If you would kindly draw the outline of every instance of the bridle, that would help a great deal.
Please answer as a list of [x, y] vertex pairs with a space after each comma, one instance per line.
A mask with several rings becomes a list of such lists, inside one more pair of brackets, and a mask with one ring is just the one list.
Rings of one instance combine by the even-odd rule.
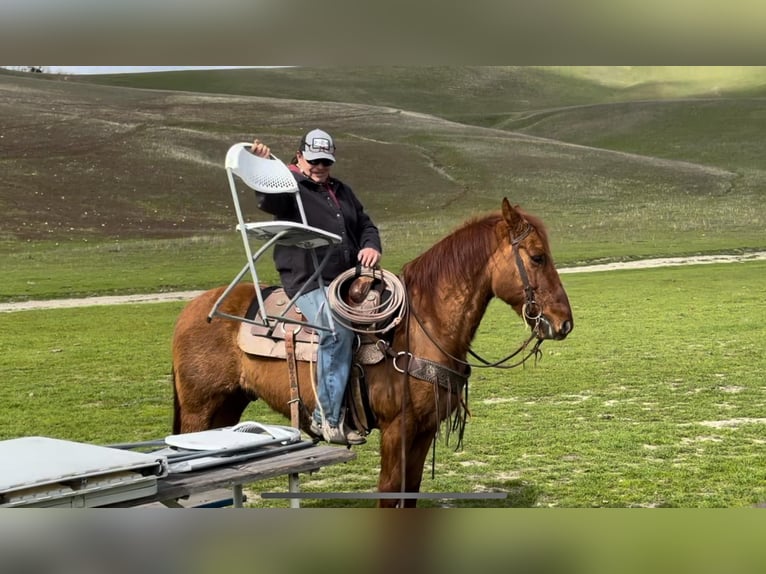
[[535, 289], [530, 284], [523, 260], [520, 255], [519, 246], [522, 240], [525, 239], [532, 229], [532, 227], [528, 222], [526, 227], [522, 234], [515, 238], [511, 238], [511, 243], [516, 262], [517, 268], [523, 284], [525, 295], [525, 302], [522, 309], [522, 314], [527, 321], [531, 321], [535, 323], [536, 328], [542, 317], [542, 310], [537, 303], [535, 299]]
[[[542, 310], [535, 299], [535, 289], [531, 284], [522, 258], [519, 249], [521, 243], [533, 229], [529, 223], [520, 235], [510, 238], [516, 264], [523, 286], [525, 294], [525, 301], [522, 308], [522, 314], [526, 322], [533, 322], [532, 333], [514, 352], [499, 360], [492, 362], [485, 359], [469, 348], [468, 353], [481, 363], [479, 364], [471, 363], [454, 356], [443, 348], [439, 342], [434, 339], [417, 314], [412, 306], [411, 298], [408, 297], [409, 311], [428, 338], [441, 352], [458, 364], [469, 367], [486, 368], [514, 368], [525, 364], [528, 359], [533, 356], [538, 360], [542, 354], [540, 350], [543, 340], [536, 334], [536, 330], [542, 318]], [[527, 349], [530, 343], [537, 339], [527, 354], [513, 364], [506, 365], [507, 362]]]

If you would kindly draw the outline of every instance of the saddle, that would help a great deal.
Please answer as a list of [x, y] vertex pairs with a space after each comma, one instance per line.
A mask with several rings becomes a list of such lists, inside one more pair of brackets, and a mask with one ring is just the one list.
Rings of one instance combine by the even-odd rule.
[[[295, 361], [316, 362], [319, 334], [313, 328], [280, 321], [273, 329], [263, 323], [255, 295], [246, 316], [262, 324], [241, 323], [238, 335], [238, 345], [245, 352], [252, 355], [287, 360], [286, 336], [293, 332]], [[364, 366], [380, 363], [386, 356], [378, 345], [379, 338], [373, 333], [365, 333], [361, 325], [352, 325], [358, 336], [358, 344], [354, 352], [353, 363], [344, 398], [344, 406], [347, 413], [346, 422], [366, 435], [375, 427], [375, 419], [369, 404]], [[362, 312], [366, 309], [373, 309], [379, 304], [381, 293], [373, 288], [367, 277], [358, 277], [344, 296], [346, 302]], [[290, 299], [281, 287], [273, 287], [262, 290], [266, 312], [270, 316], [281, 315]], [[305, 317], [297, 307], [293, 305], [284, 316], [291, 320], [306, 321]]]
[[[285, 339], [289, 332], [294, 333], [296, 361], [316, 362], [316, 348], [320, 337], [315, 329], [301, 325], [297, 325], [286, 322], [280, 322], [272, 328], [263, 324], [255, 324], [241, 322], [238, 336], [238, 345], [246, 353], [258, 356], [287, 359]], [[376, 364], [384, 358], [384, 354], [377, 346], [377, 336], [358, 331], [359, 342], [354, 354], [354, 363], [362, 365]], [[270, 316], [281, 315], [290, 299], [281, 287], [273, 287], [262, 290], [266, 312]], [[349, 300], [359, 309], [372, 308], [377, 305], [380, 295], [377, 291], [366, 289], [358, 285], [351, 285]], [[263, 323], [255, 297], [245, 317]], [[295, 304], [284, 316], [290, 320], [306, 321], [305, 317]], [[354, 282], [366, 279], [363, 277]]]
[[[315, 329], [308, 327], [279, 321], [273, 328], [264, 324], [255, 296], [246, 314], [246, 318], [251, 319], [261, 324], [241, 323], [238, 335], [238, 345], [245, 352], [253, 355], [286, 359], [285, 339], [288, 332], [293, 332], [295, 339], [296, 360], [304, 361], [316, 361], [315, 347], [319, 339]], [[273, 287], [262, 290], [266, 312], [268, 316], [282, 315], [290, 299], [281, 287]], [[285, 315], [286, 319], [301, 321], [306, 320], [298, 307], [293, 305]]]

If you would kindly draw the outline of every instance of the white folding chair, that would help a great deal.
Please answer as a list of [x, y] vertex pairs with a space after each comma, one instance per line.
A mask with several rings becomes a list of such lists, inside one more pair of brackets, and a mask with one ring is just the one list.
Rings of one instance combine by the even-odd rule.
[[[292, 174], [285, 164], [273, 155], [269, 158], [260, 158], [250, 152], [251, 143], [244, 142], [232, 145], [226, 154], [225, 167], [238, 222], [236, 229], [240, 232], [247, 258], [247, 263], [219, 297], [208, 315], [208, 321], [217, 316], [224, 317], [273, 329], [280, 323], [303, 325], [316, 329], [328, 329], [310, 322], [297, 321], [286, 316], [308, 283], [316, 279], [321, 289], [324, 285], [321, 273], [329, 258], [330, 249], [320, 262], [316, 252], [317, 247], [341, 243], [341, 236], [308, 225], [298, 186]], [[257, 260], [272, 247], [277, 244], [297, 246], [309, 250], [312, 256], [315, 271], [285, 307], [279, 315], [269, 315], [266, 310], [256, 267]], [[300, 216], [301, 222], [289, 221], [244, 222], [235, 176], [248, 187], [261, 193], [289, 193], [294, 196]], [[252, 277], [259, 309], [261, 322], [249, 318], [236, 316], [220, 311], [221, 304], [239, 282], [244, 278], [249, 271]], [[250, 243], [251, 238], [264, 242], [253, 254]], [[328, 312], [330, 330], [334, 330], [333, 314]]]

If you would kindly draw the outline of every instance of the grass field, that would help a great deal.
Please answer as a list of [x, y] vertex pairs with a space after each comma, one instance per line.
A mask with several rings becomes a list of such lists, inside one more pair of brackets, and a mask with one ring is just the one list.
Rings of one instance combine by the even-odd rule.
[[[515, 370], [474, 369], [469, 398], [472, 415], [462, 451], [439, 440], [433, 480], [427, 470], [422, 489], [427, 492], [508, 492], [507, 502], [487, 501], [488, 505], [576, 507], [744, 507], [764, 500], [766, 487], [757, 468], [763, 468], [764, 387], [761, 375], [766, 365], [762, 349], [764, 328], [759, 316], [763, 295], [761, 284], [766, 262], [565, 275], [565, 284], [574, 306], [576, 329], [565, 342], [546, 342], [540, 363]], [[170, 358], [169, 335], [182, 303], [16, 312], [4, 316], [0, 352], [4, 383], [0, 397], [4, 423], [0, 438], [28, 435], [52, 436], [101, 444], [156, 438], [169, 433], [171, 416]], [[301, 481], [303, 491], [374, 491], [378, 465], [377, 432], [367, 446], [356, 449], [359, 459], [342, 467], [329, 467]], [[476, 351], [489, 358], [503, 357], [525, 337], [523, 325], [507, 307], [493, 302], [475, 342]], [[285, 424], [262, 404], [252, 403], [244, 418]], [[286, 490], [284, 479], [257, 484], [257, 492]], [[308, 506], [336, 505], [340, 502], [305, 501]], [[423, 501], [424, 506], [446, 503]], [[250, 497], [262, 506], [255, 492]]]
[[[263, 136], [284, 160], [305, 128], [319, 123], [338, 137], [340, 159], [335, 173], [353, 185], [380, 227], [385, 247], [383, 266], [394, 271], [467, 218], [497, 209], [505, 196], [543, 218], [549, 228], [558, 266], [662, 256], [747, 252], [766, 249], [764, 227], [766, 176], [761, 161], [766, 86], [763, 69], [449, 68], [322, 69], [331, 81], [317, 83], [318, 69], [191, 72], [87, 78], [40, 77], [0, 71], [0, 258], [3, 263], [0, 301], [198, 289], [225, 284], [244, 264], [221, 161], [229, 144]], [[463, 451], [438, 442], [434, 480], [425, 475], [424, 492], [506, 492], [512, 507], [745, 507], [763, 501], [764, 388], [763, 261], [738, 264], [565, 275], [575, 315], [575, 330], [565, 342], [546, 342], [539, 365], [512, 371], [476, 369], [471, 379], [471, 417]], [[38, 434], [102, 444], [161, 437], [171, 428], [170, 336], [182, 302], [8, 313], [0, 316], [1, 438]], [[305, 491], [373, 491], [378, 471], [377, 433], [351, 463], [304, 478]], [[494, 302], [474, 345], [483, 356], [502, 356], [524, 338], [524, 328], [509, 310]], [[244, 416], [282, 423], [256, 402]], [[282, 480], [257, 485], [258, 490], [285, 490]], [[243, 197], [250, 216], [259, 217], [250, 197]], [[267, 505], [252, 492], [253, 504]]]

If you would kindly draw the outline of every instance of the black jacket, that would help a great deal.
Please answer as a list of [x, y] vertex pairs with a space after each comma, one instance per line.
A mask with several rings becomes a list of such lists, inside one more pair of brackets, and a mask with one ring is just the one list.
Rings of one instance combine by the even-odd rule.
[[[329, 248], [332, 252], [321, 275], [326, 286], [340, 274], [358, 263], [357, 256], [361, 248], [372, 247], [382, 253], [379, 231], [350, 187], [335, 178], [330, 178], [326, 184], [317, 183], [297, 171], [292, 171], [297, 181], [308, 224], [338, 235], [343, 239], [338, 245], [316, 249], [319, 262]], [[315, 269], [311, 257], [310, 251], [299, 247], [276, 245], [274, 249], [274, 259], [283, 287], [291, 298], [308, 279]], [[300, 221], [300, 214], [293, 194], [266, 194], [256, 193], [260, 209], [275, 216], [276, 220]], [[315, 281], [306, 287], [304, 293], [317, 288], [319, 284]], [[337, 204], [328, 190], [328, 186], [334, 193]]]

